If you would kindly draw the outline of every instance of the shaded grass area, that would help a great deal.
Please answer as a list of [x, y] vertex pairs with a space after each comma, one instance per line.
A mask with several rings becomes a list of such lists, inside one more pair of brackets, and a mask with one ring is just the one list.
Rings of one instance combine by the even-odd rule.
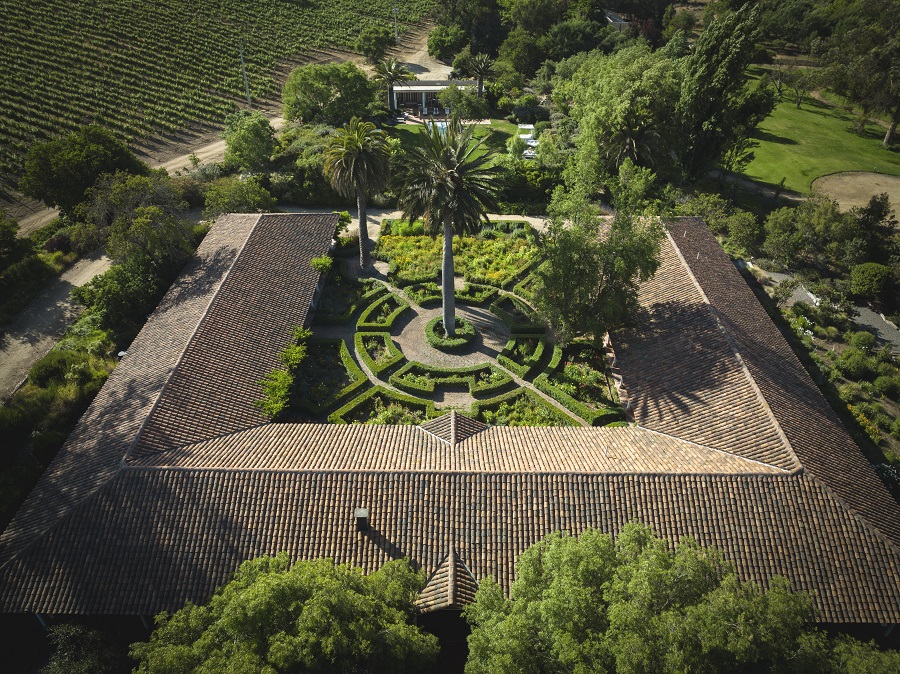
[[794, 102], [786, 97], [776, 107], [772, 114], [760, 124], [754, 137], [760, 144], [754, 151], [755, 157], [744, 172], [745, 177], [775, 186], [784, 178], [784, 188], [803, 194], [808, 193], [812, 182], [821, 176], [843, 171], [872, 171], [900, 176], [900, 151], [884, 149], [881, 144], [885, 130], [873, 124], [867, 125], [865, 135], [858, 135], [853, 130], [856, 117], [851, 113], [811, 98], [804, 98], [801, 108], [797, 108]]

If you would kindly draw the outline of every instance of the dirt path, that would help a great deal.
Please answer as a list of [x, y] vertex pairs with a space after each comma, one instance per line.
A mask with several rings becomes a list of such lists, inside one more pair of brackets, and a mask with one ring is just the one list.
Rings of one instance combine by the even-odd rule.
[[93, 277], [109, 268], [110, 262], [106, 256], [93, 256], [79, 261], [44, 289], [8, 328], [0, 338], [0, 402], [5, 401], [18, 387], [25, 378], [32, 364], [45, 355], [79, 314], [79, 309], [69, 298], [72, 290], [90, 281]]

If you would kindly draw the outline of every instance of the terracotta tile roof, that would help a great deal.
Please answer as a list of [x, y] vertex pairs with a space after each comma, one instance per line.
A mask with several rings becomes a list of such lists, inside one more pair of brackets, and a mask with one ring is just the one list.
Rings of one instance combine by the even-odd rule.
[[278, 354], [288, 341], [294, 327], [304, 326], [320, 273], [311, 267], [310, 260], [325, 253], [328, 249], [337, 223], [337, 214], [262, 215], [226, 277], [219, 292], [190, 341], [159, 402], [148, 419], [133, 454], [140, 455], [226, 434], [268, 421], [253, 404], [260, 396], [259, 380], [269, 371], [279, 366]]
[[450, 412], [423, 424], [419, 428], [452, 446], [488, 428], [488, 425], [464, 415], [458, 414], [454, 409]]
[[900, 545], [900, 507], [883, 485], [786, 341], [704, 223], [696, 218], [682, 220], [671, 225], [670, 229], [691, 271], [703, 288], [717, 317], [742, 355], [748, 369], [803, 467], [823, 482], [851, 508]]
[[[819, 481], [802, 475], [598, 475], [519, 473], [301, 471], [289, 472], [162, 469], [128, 469], [0, 570], [0, 612], [151, 614], [180, 607], [186, 600], [205, 601], [244, 559], [285, 550], [295, 558], [328, 557], [373, 571], [390, 558], [408, 557], [430, 576], [454, 548], [477, 580], [491, 575], [506, 589], [512, 581], [517, 554], [549, 532], [565, 530], [576, 534], [591, 526], [616, 534], [629, 520], [642, 520], [673, 541], [690, 534], [704, 545], [717, 545], [733, 563], [739, 576], [766, 584], [773, 574], [787, 575], [794, 588], [815, 591], [821, 621], [900, 623], [900, 552], [845, 509]], [[357, 532], [353, 512], [356, 507], [369, 507], [370, 531]]]
[[753, 381], [719, 323], [713, 310], [695, 281], [687, 271], [673, 241], [665, 240], [661, 248], [661, 265], [655, 276], [640, 288], [639, 299], [642, 309], [633, 328], [614, 335], [617, 360], [634, 414], [635, 421], [642, 426], [788, 470], [799, 469], [799, 463], [771, 416]]
[[83, 416], [80, 422], [0, 538], [0, 565], [32, 538], [55, 523], [81, 501], [87, 498], [119, 470], [121, 461], [139, 433], [190, 338], [242, 246], [259, 219], [260, 215], [231, 215], [220, 218], [201, 244], [194, 259], [183, 271], [128, 349], [127, 353]]
[[[613, 428], [569, 427], [547, 428], [523, 427], [491, 427], [457, 445], [450, 445], [414, 426], [287, 424], [269, 424], [159, 454], [129, 459], [127, 465], [188, 468], [218, 468], [236, 470], [277, 470], [422, 471], [512, 472], [647, 473], [782, 473], [779, 469], [634, 426]], [[458, 414], [460, 421], [468, 418]]]
[[[307, 261], [328, 246], [334, 216], [235, 216], [219, 220], [202, 245], [198, 257], [158, 309], [0, 541], [0, 612], [151, 614], [207, 598], [245, 559], [286, 549], [294, 558], [331, 557], [372, 571], [389, 559], [407, 556], [431, 578], [422, 608], [468, 601], [477, 579], [493, 576], [508, 590], [518, 554], [549, 532], [596, 527], [614, 534], [628, 521], [643, 520], [673, 542], [686, 534], [723, 550], [741, 577], [765, 584], [774, 573], [787, 576], [795, 588], [815, 591], [820, 620], [840, 622], [900, 623], [900, 550], [895, 535], [900, 519], [874, 475], [798, 364], [731, 264], [702, 224], [688, 223], [665, 246], [661, 272], [640, 294], [646, 312], [640, 327], [615, 345], [642, 428], [486, 428], [457, 415], [454, 427], [440, 419], [432, 428], [264, 424], [253, 410], [260, 377], [273, 366], [292, 326], [304, 322], [315, 282]], [[370, 531], [356, 531], [354, 508], [369, 508]]]
[[451, 551], [427, 581], [415, 604], [421, 612], [426, 612], [449, 608], [461, 608], [465, 605], [474, 601], [478, 584], [472, 573], [460, 559], [455, 551]]

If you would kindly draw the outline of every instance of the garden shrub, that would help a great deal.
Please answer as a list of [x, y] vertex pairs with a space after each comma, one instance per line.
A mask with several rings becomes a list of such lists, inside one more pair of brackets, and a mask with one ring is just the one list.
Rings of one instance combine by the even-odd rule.
[[432, 402], [394, 392], [380, 386], [376, 386], [361, 394], [330, 415], [328, 421], [335, 424], [361, 423], [366, 424], [390, 424], [413, 425], [421, 423], [436, 415]]
[[455, 291], [455, 299], [462, 304], [481, 306], [494, 299], [499, 291], [495, 287], [467, 282], [462, 289]]
[[870, 378], [874, 370], [872, 361], [866, 354], [859, 350], [851, 347], [843, 352], [836, 362], [836, 366], [841, 373], [849, 379], [858, 380]]
[[436, 282], [426, 282], [413, 284], [405, 287], [404, 292], [415, 302], [423, 307], [433, 306], [440, 303], [442, 299], [442, 291]]
[[519, 389], [493, 398], [482, 401], [477, 401], [473, 404], [471, 412], [475, 418], [491, 425], [516, 426], [575, 426], [574, 420], [547, 403], [538, 395], [527, 389]]
[[[617, 399], [611, 388], [602, 354], [597, 353], [592, 345], [575, 341], [564, 352], [555, 345], [553, 355], [544, 372], [533, 381], [536, 387], [562, 404], [568, 409], [589, 423], [593, 426], [600, 426], [622, 419], [623, 413], [616, 405]], [[589, 362], [591, 358], [596, 359], [599, 369]]]
[[524, 379], [534, 372], [543, 357], [546, 341], [544, 337], [531, 334], [513, 334], [497, 358], [498, 362], [514, 372]]
[[63, 382], [69, 372], [80, 367], [88, 364], [89, 360], [88, 354], [71, 351], [65, 351], [51, 350], [48, 354], [36, 362], [31, 368], [28, 375], [29, 382], [37, 386], [46, 387], [52, 382]]
[[311, 258], [310, 264], [312, 268], [324, 274], [329, 272], [331, 270], [333, 263], [333, 259], [327, 255]]
[[877, 392], [884, 397], [896, 400], [900, 394], [900, 377], [893, 377], [881, 375], [877, 377], [874, 382], [874, 387]]
[[851, 334], [848, 341], [851, 346], [865, 352], [869, 352], [874, 347], [875, 341], [875, 336], [871, 333], [867, 331], [856, 331]]
[[307, 347], [306, 343], [312, 332], [305, 327], [295, 327], [292, 335], [292, 339], [282, 350], [279, 354], [279, 359], [286, 369], [275, 369], [267, 373], [260, 382], [263, 392], [263, 397], [255, 402], [256, 407], [272, 420], [276, 419], [285, 412], [288, 408], [296, 370], [307, 355]]
[[875, 299], [885, 290], [891, 275], [890, 267], [873, 262], [869, 262], [852, 267], [851, 272], [851, 291], [856, 295], [866, 299]]
[[439, 316], [429, 321], [425, 329], [425, 337], [428, 344], [432, 347], [445, 352], [451, 352], [463, 349], [475, 340], [476, 334], [474, 326], [468, 321], [458, 316], [455, 317], [455, 337], [447, 337], [443, 325], [443, 318]]
[[365, 309], [357, 322], [357, 329], [364, 331], [373, 331], [390, 330], [396, 318], [406, 311], [410, 309], [409, 305], [395, 294], [391, 293], [376, 300]]
[[362, 280], [346, 277], [333, 269], [327, 280], [321, 297], [315, 311], [313, 322], [318, 325], [326, 325], [343, 324], [349, 321], [357, 310], [379, 297], [388, 293], [388, 289], [381, 283], [371, 279], [367, 280]]

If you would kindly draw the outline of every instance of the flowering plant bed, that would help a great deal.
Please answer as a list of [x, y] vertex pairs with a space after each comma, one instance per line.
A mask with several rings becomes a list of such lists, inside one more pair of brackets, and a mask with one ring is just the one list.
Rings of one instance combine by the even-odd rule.
[[436, 415], [433, 402], [395, 393], [377, 385], [360, 395], [330, 415], [328, 419], [331, 424], [389, 424], [412, 425], [420, 424]]
[[471, 412], [475, 418], [491, 425], [518, 426], [573, 426], [577, 423], [565, 414], [546, 402], [538, 395], [527, 389], [519, 389], [497, 397], [474, 403]]
[[545, 337], [541, 335], [525, 334], [514, 334], [497, 357], [499, 363], [524, 378], [534, 373], [544, 356], [547, 343]]
[[355, 348], [360, 357], [372, 373], [377, 376], [406, 359], [393, 341], [389, 333], [385, 332], [357, 332], [354, 337]]
[[359, 391], [368, 384], [368, 379], [353, 359], [344, 341], [339, 339], [312, 340], [308, 343], [306, 356], [295, 371], [289, 409], [297, 409], [305, 411], [314, 416], [320, 416], [329, 408], [333, 407]]
[[409, 304], [392, 293], [376, 300], [364, 310], [357, 323], [357, 329], [364, 331], [374, 331], [390, 330], [396, 318], [409, 309]]
[[471, 395], [494, 395], [508, 387], [513, 382], [510, 376], [499, 369], [487, 363], [464, 368], [443, 368], [425, 365], [417, 362], [409, 362], [391, 376], [389, 382], [394, 386], [415, 395], [433, 396], [436, 387], [465, 386]]
[[609, 376], [602, 352], [595, 349], [593, 345], [577, 342], [570, 345], [564, 350], [555, 347], [553, 356], [545, 372], [533, 380], [536, 387], [594, 426], [601, 426], [623, 418], [616, 391]]

